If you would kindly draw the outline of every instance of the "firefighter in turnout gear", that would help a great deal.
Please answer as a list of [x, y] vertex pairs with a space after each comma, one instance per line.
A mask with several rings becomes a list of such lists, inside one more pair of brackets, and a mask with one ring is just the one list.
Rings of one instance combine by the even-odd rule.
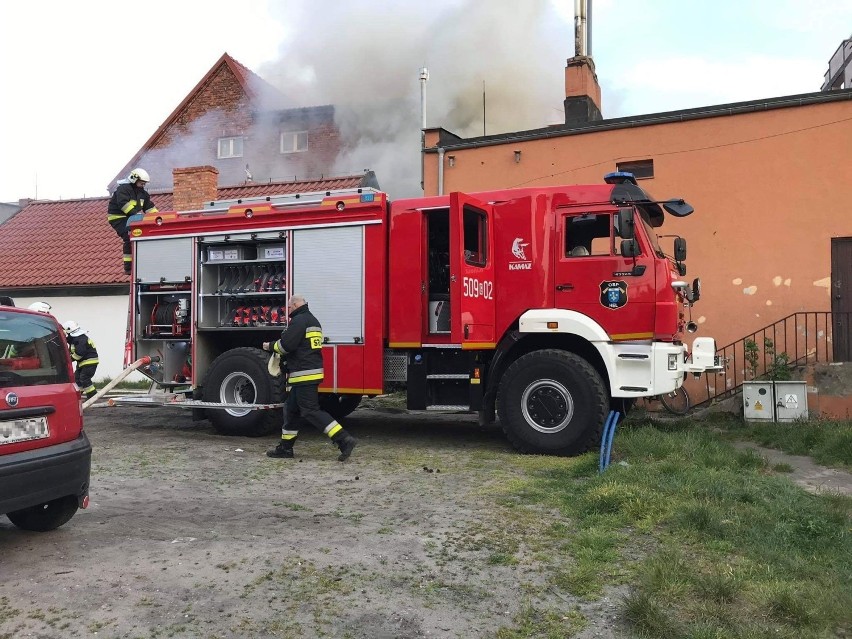
[[129, 234], [129, 224], [130, 216], [158, 212], [145, 188], [150, 179], [148, 173], [143, 169], [137, 168], [130, 173], [126, 183], [119, 184], [109, 201], [108, 210], [108, 222], [123, 241], [123, 254], [124, 272], [130, 275], [132, 258]]
[[93, 397], [97, 392], [92, 380], [99, 362], [98, 353], [93, 342], [82, 328], [73, 320], [63, 324], [72, 358], [76, 363], [75, 382], [79, 389], [83, 391], [87, 399]]
[[293, 294], [288, 302], [289, 324], [278, 341], [263, 343], [263, 350], [279, 354], [286, 362], [289, 373], [288, 384], [291, 392], [285, 407], [281, 442], [274, 448], [267, 451], [268, 456], [278, 458], [294, 458], [293, 446], [299, 430], [291, 430], [299, 416], [330, 437], [340, 450], [338, 461], [345, 461], [351, 454], [357, 442], [332, 416], [319, 408], [318, 387], [323, 379], [323, 363], [322, 352], [323, 338], [321, 325], [311, 312], [303, 296]]

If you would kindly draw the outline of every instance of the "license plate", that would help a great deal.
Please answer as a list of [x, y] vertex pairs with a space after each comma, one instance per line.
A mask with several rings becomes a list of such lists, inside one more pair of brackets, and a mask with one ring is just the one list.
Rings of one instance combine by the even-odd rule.
[[5, 421], [0, 421], [0, 445], [5, 444], [46, 438], [50, 435], [46, 417], [37, 417], [35, 418], [29, 418]]

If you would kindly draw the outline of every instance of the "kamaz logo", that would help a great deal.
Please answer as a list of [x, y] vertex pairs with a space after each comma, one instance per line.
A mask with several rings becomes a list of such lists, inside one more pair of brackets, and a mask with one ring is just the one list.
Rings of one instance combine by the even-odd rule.
[[522, 260], [527, 260], [524, 249], [524, 248], [530, 244], [523, 242], [523, 238], [518, 237], [514, 239], [511, 250], [513, 254], [517, 259]]
[[509, 264], [509, 271], [518, 270], [531, 270], [531, 262], [514, 262]]

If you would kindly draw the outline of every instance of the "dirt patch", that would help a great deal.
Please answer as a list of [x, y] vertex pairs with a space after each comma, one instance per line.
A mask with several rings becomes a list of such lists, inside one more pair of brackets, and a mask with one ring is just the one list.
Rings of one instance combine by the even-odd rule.
[[[22, 533], [0, 516], [0, 637], [348, 637], [352, 638], [493, 637], [501, 627], [517, 628], [517, 615], [532, 609], [576, 621], [583, 637], [620, 637], [616, 591], [591, 604], [548, 589], [546, 558], [524, 550], [524, 533], [518, 533], [519, 552], [504, 552], [505, 530], [496, 487], [521, 475], [517, 456], [498, 430], [478, 428], [474, 417], [463, 415], [437, 417], [359, 409], [345, 422], [361, 442], [345, 465], [336, 461], [336, 450], [319, 433], [302, 432], [295, 460], [273, 460], [263, 454], [276, 440], [216, 436], [207, 422], [192, 422], [188, 411], [119, 408], [87, 410], [87, 430], [94, 446], [91, 506], [59, 530], [42, 534]], [[558, 523], [559, 513], [541, 513], [533, 526]]]
[[852, 474], [842, 470], [824, 467], [814, 463], [811, 457], [790, 455], [775, 449], [766, 448], [750, 442], [733, 442], [734, 446], [739, 449], [749, 449], [753, 450], [765, 458], [771, 467], [783, 466], [788, 473], [789, 478], [795, 483], [812, 493], [832, 493], [844, 495], [852, 495]]

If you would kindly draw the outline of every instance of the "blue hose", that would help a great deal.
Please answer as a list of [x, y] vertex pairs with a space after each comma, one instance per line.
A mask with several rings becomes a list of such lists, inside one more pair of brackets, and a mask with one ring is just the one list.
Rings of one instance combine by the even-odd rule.
[[611, 449], [616, 428], [620, 414], [618, 411], [610, 411], [605, 423], [604, 429], [602, 434], [599, 467], [600, 474], [609, 466], [610, 462]]

